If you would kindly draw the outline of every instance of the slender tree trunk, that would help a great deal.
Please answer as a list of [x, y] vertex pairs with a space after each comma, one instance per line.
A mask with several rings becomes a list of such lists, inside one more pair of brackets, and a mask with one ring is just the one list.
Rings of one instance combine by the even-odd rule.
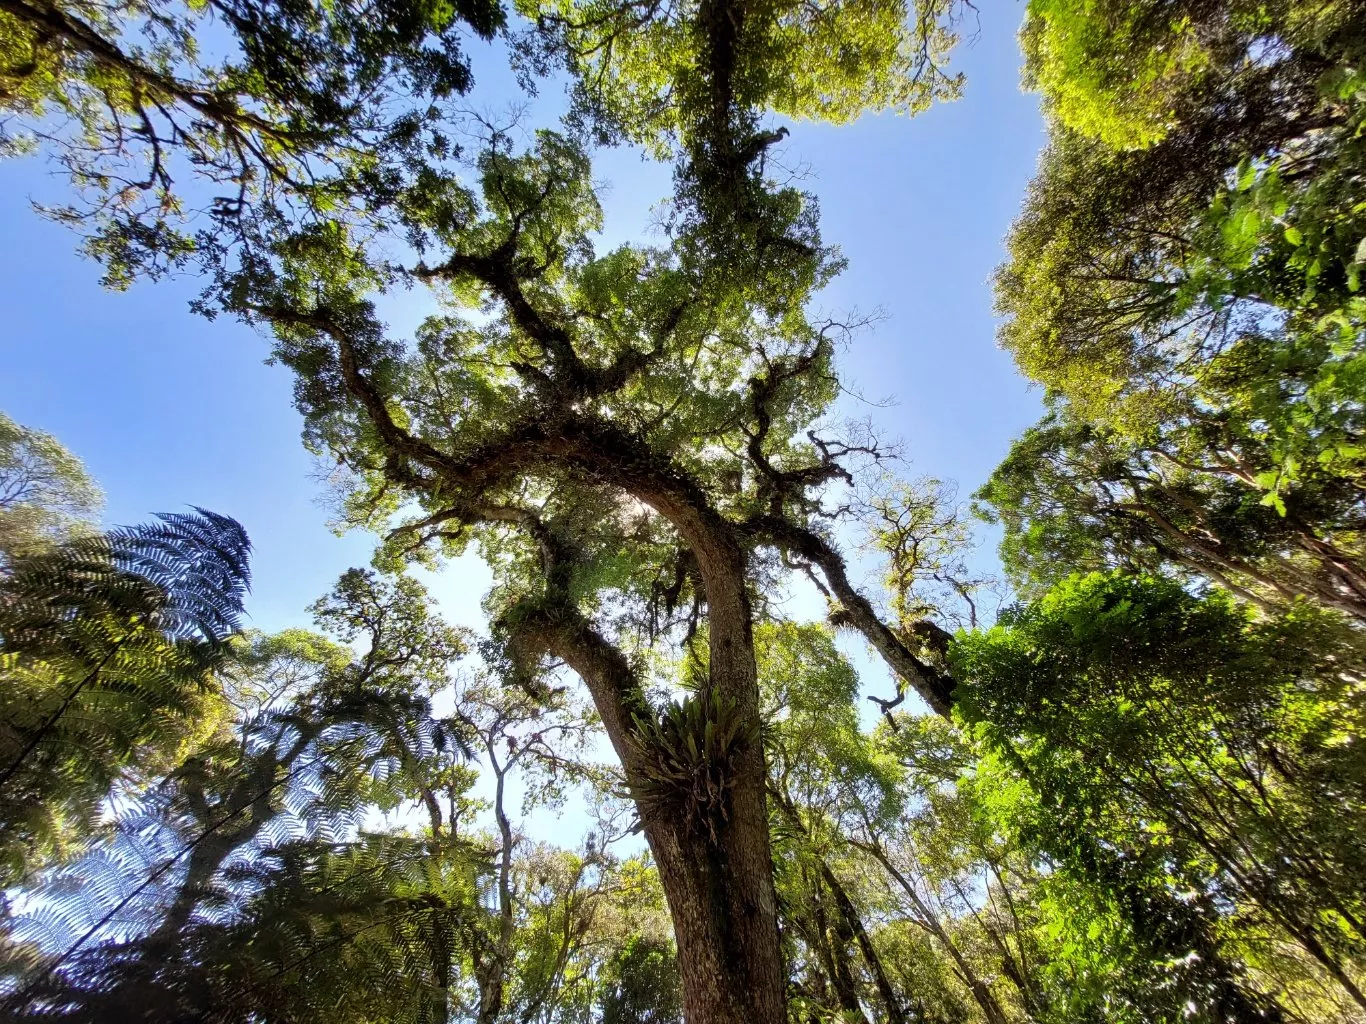
[[[866, 1022], [849, 970], [847, 950], [828, 940], [829, 925], [820, 896], [813, 896], [810, 918], [805, 929], [804, 940], [820, 960], [829, 988], [833, 989], [835, 997], [841, 1009]], [[808, 882], [815, 890], [814, 881], [808, 878]], [[822, 993], [822, 998], [828, 998], [827, 993]]]
[[818, 932], [815, 937], [819, 944], [819, 954], [825, 963], [834, 992], [840, 1007], [849, 1019], [867, 1023], [860, 1001], [851, 963], [850, 947], [853, 937], [842, 921], [832, 928], [817, 890], [813, 900]]
[[[890, 983], [880, 958], [857, 910], [840, 881], [823, 857], [817, 856], [820, 877], [832, 896], [850, 934], [856, 942], [872, 976], [880, 997], [885, 1007], [889, 1024], [905, 1024], [906, 1019], [901, 1000]], [[775, 788], [772, 792], [774, 802], [793, 825], [800, 831], [804, 831], [804, 824], [795, 805], [783, 790]]]
[[505, 784], [509, 765], [499, 763], [494, 746], [496, 735], [491, 733], [485, 739], [486, 750], [496, 779], [494, 808], [501, 846], [497, 870], [497, 886], [498, 904], [497, 933], [492, 942], [494, 948], [482, 950], [474, 966], [479, 992], [479, 1003], [476, 1018], [477, 1024], [492, 1024], [504, 1010], [507, 976], [510, 965], [510, 952], [515, 923], [511, 884], [511, 874], [514, 839], [510, 822], [505, 811]]
[[1007, 1024], [1008, 1018], [988, 983], [978, 975], [951, 937], [943, 928], [936, 913], [922, 899], [914, 887], [901, 871], [895, 867], [882, 849], [875, 844], [859, 845], [878, 860], [909, 898], [925, 928], [935, 937], [954, 962], [960, 974], [990, 1024]]
[[879, 955], [852, 901], [828, 864], [822, 859], [820, 863], [822, 875], [836, 902], [838, 908], [855, 939], [872, 976], [880, 997], [885, 1007], [889, 1024], [906, 1024], [900, 1001], [885, 972]]

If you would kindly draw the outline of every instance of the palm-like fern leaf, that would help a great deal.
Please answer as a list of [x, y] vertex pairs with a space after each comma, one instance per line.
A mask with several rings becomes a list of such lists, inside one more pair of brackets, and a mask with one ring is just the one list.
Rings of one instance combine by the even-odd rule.
[[44, 862], [62, 858], [90, 838], [100, 805], [129, 766], [150, 772], [217, 712], [210, 672], [227, 653], [226, 640], [237, 628], [249, 582], [249, 541], [241, 526], [229, 518], [198, 508], [192, 513], [163, 515], [157, 522], [84, 538], [12, 559], [0, 580], [0, 808], [0, 879], [10, 883]]
[[66, 641], [59, 628], [79, 618], [112, 618], [117, 622], [150, 626], [171, 639], [216, 642], [237, 631], [250, 583], [250, 542], [243, 528], [233, 519], [197, 507], [194, 513], [161, 514], [158, 522], [119, 528], [14, 559], [0, 585], [0, 627], [4, 650], [37, 648]]

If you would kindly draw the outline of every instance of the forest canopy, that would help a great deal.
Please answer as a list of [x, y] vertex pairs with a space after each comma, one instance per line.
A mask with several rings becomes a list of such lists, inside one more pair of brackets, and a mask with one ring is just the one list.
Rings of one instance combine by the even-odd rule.
[[[73, 228], [110, 288], [192, 274], [195, 313], [250, 324], [291, 379], [305, 446], [328, 471], [342, 527], [374, 535], [372, 564], [347, 570], [310, 608], [313, 628], [250, 627], [251, 525], [200, 507], [113, 529], [99, 522], [100, 488], [58, 438], [0, 416], [0, 1015], [13, 1020], [545, 1024], [1093, 1024], [1366, 1021], [1366, 560], [1362, 552], [1365, 7], [1350, 1], [1029, 0], [1020, 36], [1025, 86], [1040, 93], [1049, 137], [994, 281], [1001, 342], [1047, 405], [966, 508], [944, 481], [908, 478], [894, 442], [835, 416], [863, 318], [824, 312], [825, 287], [848, 269], [811, 193], [773, 157], [792, 134], [885, 111], [913, 115], [969, 89], [952, 58], [974, 19], [1005, 16], [958, 0], [466, 2], [0, 0], [0, 155], [53, 161], [70, 202], [39, 211]], [[673, 171], [650, 238], [606, 246], [598, 158], [624, 146]], [[529, 91], [565, 89], [557, 117], [508, 126], [463, 104], [486, 61]], [[419, 577], [476, 555], [490, 570], [479, 630], [450, 624]], [[1007, 601], [996, 609], [969, 546], [980, 525], [997, 527]], [[584, 801], [592, 829], [573, 843], [536, 827]], [[406, 331], [382, 311], [411, 291], [432, 311]], [[866, 647], [892, 684], [869, 697], [850, 646]], [[823, 606], [816, 619], [793, 612], [795, 587]]]

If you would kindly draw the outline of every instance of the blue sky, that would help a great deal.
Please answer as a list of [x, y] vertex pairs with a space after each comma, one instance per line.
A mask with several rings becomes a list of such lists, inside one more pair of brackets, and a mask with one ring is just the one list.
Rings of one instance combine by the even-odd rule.
[[[268, 342], [231, 321], [206, 322], [186, 309], [197, 288], [192, 280], [140, 285], [121, 295], [100, 290], [97, 266], [75, 255], [76, 237], [32, 212], [28, 200], [62, 201], [64, 184], [37, 158], [0, 163], [0, 302], [8, 311], [0, 337], [0, 408], [21, 423], [51, 432], [82, 458], [108, 494], [106, 521], [122, 524], [194, 503], [235, 516], [246, 526], [256, 546], [252, 623], [267, 630], [306, 622], [305, 606], [326, 590], [342, 569], [367, 562], [373, 539], [360, 533], [338, 539], [327, 528], [316, 467], [301, 445], [288, 371], [264, 365]], [[842, 248], [851, 266], [819, 300], [828, 310], [883, 310], [887, 317], [842, 357], [846, 382], [870, 398], [896, 400], [889, 408], [848, 408], [904, 441], [912, 472], [958, 481], [965, 497], [987, 476], [1017, 434], [1038, 416], [1038, 400], [994, 343], [989, 279], [1044, 138], [1036, 100], [1018, 89], [1017, 4], [983, 11], [979, 36], [960, 47], [955, 62], [969, 76], [964, 98], [911, 119], [883, 116], [840, 127], [795, 124], [781, 156], [785, 165], [810, 167], [808, 186], [821, 199], [823, 235]], [[652, 207], [669, 189], [669, 169], [644, 165], [633, 152], [605, 153], [595, 173], [609, 185], [607, 243], [639, 237]], [[486, 578], [478, 566], [462, 563], [446, 569], [436, 586], [449, 615], [473, 623]], [[491, 54], [477, 54], [475, 106], [497, 107], [512, 98]], [[427, 307], [418, 296], [402, 295], [391, 306], [395, 326], [412, 324]]]

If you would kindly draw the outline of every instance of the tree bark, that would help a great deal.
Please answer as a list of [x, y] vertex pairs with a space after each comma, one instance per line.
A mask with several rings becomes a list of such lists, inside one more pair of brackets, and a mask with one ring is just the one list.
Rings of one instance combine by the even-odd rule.
[[[571, 667], [584, 680], [626, 773], [670, 908], [677, 946], [686, 1018], [690, 1024], [786, 1024], [786, 997], [764, 791], [765, 767], [761, 743], [751, 743], [737, 755], [727, 817], [712, 835], [690, 816], [648, 795], [650, 786], [631, 716], [647, 712], [636, 676], [623, 654], [591, 627], [575, 610], [562, 608], [523, 620], [524, 635]], [[712, 685], [741, 686], [749, 679], [752, 715], [758, 712], [747, 596], [742, 587], [716, 589], [721, 610], [712, 605]]]
[[837, 906], [856, 942], [873, 978], [875, 986], [885, 1007], [889, 1024], [905, 1024], [906, 1020], [899, 997], [891, 985], [883, 967], [880, 957], [854, 904], [828, 864], [821, 858], [820, 865], [822, 876], [836, 901]]

